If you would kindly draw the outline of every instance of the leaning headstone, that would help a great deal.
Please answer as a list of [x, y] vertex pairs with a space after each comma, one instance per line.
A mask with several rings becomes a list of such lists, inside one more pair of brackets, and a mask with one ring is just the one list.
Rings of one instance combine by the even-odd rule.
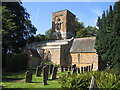
[[25, 82], [27, 83], [28, 81], [28, 83], [32, 82], [32, 70], [31, 72], [30, 70], [26, 72], [25, 75]]
[[72, 74], [78, 73], [77, 72], [77, 68], [73, 68], [72, 70]]
[[52, 73], [52, 77], [51, 78], [52, 80], [56, 79], [58, 67], [54, 67]]
[[36, 72], [36, 77], [37, 77], [41, 76], [42, 70], [42, 66], [40, 64], [38, 67], [37, 65]]
[[92, 77], [89, 90], [98, 90], [98, 87], [95, 80], [94, 76], [92, 76]]
[[50, 74], [52, 74], [52, 72], [54, 65], [51, 64], [50, 67]]
[[61, 72], [64, 72], [64, 69], [62, 65], [61, 68]]
[[42, 70], [43, 70], [43, 84], [46, 85], [47, 85], [47, 66], [44, 66]]

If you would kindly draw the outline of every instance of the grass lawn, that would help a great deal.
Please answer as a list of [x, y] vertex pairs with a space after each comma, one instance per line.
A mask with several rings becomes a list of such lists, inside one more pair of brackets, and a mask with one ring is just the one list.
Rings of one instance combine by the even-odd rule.
[[[50, 79], [50, 75], [49, 77], [49, 80], [47, 81], [48, 85], [43, 85], [42, 78], [43, 77], [36, 77], [35, 73], [35, 69], [31, 70], [33, 71], [33, 76], [32, 83], [25, 83], [25, 72], [27, 71], [24, 71], [17, 73], [3, 72], [3, 75], [2, 79], [3, 79], [1, 83], [0, 81], [0, 86], [3, 86], [3, 88], [61, 88], [60, 84], [58, 83], [59, 79], [53, 80]], [[66, 73], [67, 72], [61, 73], [59, 70], [57, 73], [57, 78], [59, 78], [59, 75]]]

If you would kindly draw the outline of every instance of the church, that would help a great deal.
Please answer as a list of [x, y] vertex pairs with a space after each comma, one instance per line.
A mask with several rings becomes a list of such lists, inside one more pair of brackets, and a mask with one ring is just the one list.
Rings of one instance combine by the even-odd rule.
[[75, 64], [76, 64], [76, 67], [82, 67], [90, 65], [93, 65], [93, 71], [98, 70], [98, 55], [96, 54], [96, 50], [94, 49], [95, 43], [96, 38], [94, 37], [77, 38], [73, 38], [75, 37], [75, 32], [74, 28], [75, 22], [75, 18], [76, 16], [68, 10], [64, 10], [60, 11], [52, 13], [52, 27], [51, 38], [52, 40], [45, 42], [34, 42], [26, 46], [27, 47], [23, 50], [28, 54], [29, 58], [29, 63], [28, 61], [29, 67], [34, 67], [38, 66], [41, 62], [51, 62], [55, 64], [61, 65], [65, 67], [68, 66]]

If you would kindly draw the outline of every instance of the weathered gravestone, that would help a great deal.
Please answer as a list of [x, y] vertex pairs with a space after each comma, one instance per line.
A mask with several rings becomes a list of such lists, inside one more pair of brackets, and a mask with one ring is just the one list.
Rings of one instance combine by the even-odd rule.
[[72, 70], [72, 74], [78, 73], [77, 72], [77, 68], [73, 68]]
[[52, 73], [52, 77], [51, 78], [52, 80], [56, 79], [56, 78], [58, 67], [54, 67]]
[[46, 85], [47, 85], [47, 66], [44, 66], [42, 70], [43, 72], [43, 84]]
[[51, 64], [50, 67], [50, 74], [52, 74], [52, 72], [54, 65]]
[[61, 66], [61, 72], [64, 72], [64, 68], [65, 67]]
[[98, 90], [98, 89], [94, 76], [92, 76], [92, 77], [89, 90]]
[[32, 82], [32, 70], [31, 72], [30, 70], [26, 72], [25, 75], [25, 82], [28, 83]]
[[41, 76], [42, 70], [42, 66], [40, 64], [38, 67], [37, 65], [36, 71], [36, 75], [37, 77]]

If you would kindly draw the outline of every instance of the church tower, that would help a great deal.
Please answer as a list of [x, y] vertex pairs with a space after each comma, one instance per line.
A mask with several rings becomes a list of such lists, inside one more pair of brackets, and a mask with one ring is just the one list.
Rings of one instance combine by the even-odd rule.
[[74, 27], [75, 23], [75, 15], [68, 10], [64, 10], [60, 11], [52, 13], [52, 30], [51, 35], [52, 33], [51, 38], [54, 39], [69, 39], [73, 37], [75, 37], [75, 31]]

